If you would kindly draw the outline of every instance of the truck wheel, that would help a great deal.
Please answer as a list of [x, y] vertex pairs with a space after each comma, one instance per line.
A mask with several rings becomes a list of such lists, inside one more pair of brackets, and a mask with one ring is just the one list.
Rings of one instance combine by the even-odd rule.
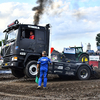
[[23, 70], [15, 69], [11, 69], [13, 75], [18, 78], [24, 77], [25, 75]]
[[90, 70], [87, 66], [82, 66], [78, 69], [77, 76], [79, 80], [88, 80], [89, 79], [91, 75]]
[[83, 54], [79, 57], [79, 61], [87, 63], [89, 62], [89, 56], [87, 54]]
[[25, 70], [25, 75], [28, 77], [34, 78], [36, 76], [37, 72], [37, 65], [36, 61], [31, 61], [27, 63]]

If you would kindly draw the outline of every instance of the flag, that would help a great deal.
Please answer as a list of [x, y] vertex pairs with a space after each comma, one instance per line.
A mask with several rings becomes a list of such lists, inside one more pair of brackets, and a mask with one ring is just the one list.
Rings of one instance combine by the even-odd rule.
[[40, 69], [39, 69], [35, 79], [35, 82], [38, 84], [40, 72]]
[[39, 76], [36, 76], [35, 81], [38, 85], [39, 78], [37, 77]]

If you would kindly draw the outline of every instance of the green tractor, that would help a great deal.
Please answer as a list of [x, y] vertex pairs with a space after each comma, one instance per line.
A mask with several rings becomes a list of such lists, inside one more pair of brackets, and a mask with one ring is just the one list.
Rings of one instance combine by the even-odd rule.
[[71, 60], [74, 60], [87, 63], [89, 62], [89, 55], [85, 52], [83, 52], [83, 48], [81, 47], [72, 47], [68, 48], [64, 48], [64, 49], [63, 53], [65, 57]]

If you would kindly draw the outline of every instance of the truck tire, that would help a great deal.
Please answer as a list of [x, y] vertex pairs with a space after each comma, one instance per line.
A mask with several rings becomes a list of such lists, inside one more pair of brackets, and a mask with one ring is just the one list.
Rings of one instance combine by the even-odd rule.
[[12, 73], [15, 77], [20, 78], [24, 77], [25, 75], [23, 70], [15, 69], [11, 69]]
[[77, 78], [80, 80], [88, 80], [90, 78], [91, 74], [90, 69], [86, 66], [82, 66], [78, 69], [77, 74]]
[[32, 61], [28, 62], [25, 68], [25, 74], [27, 77], [34, 78], [36, 76], [37, 72], [37, 65], [36, 61]]
[[79, 57], [79, 61], [87, 63], [89, 62], [89, 55], [87, 54], [83, 54]]

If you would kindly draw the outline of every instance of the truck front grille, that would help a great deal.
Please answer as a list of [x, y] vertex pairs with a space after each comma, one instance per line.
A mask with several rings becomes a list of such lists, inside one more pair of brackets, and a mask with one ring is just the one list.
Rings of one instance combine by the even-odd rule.
[[11, 60], [11, 58], [9, 57], [7, 57], [3, 59], [4, 63], [12, 61]]
[[5, 46], [5, 56], [10, 54], [11, 46], [7, 46], [6, 48]]

